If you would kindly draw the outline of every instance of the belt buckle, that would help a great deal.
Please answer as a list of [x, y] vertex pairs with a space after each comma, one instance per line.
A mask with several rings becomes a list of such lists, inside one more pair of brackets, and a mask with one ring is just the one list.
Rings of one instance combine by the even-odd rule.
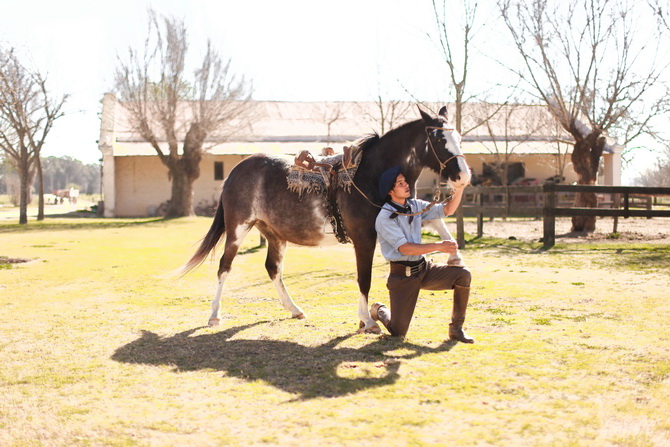
[[410, 266], [406, 266], [405, 271], [405, 273], [406, 277], [410, 277], [411, 276], [412, 268]]

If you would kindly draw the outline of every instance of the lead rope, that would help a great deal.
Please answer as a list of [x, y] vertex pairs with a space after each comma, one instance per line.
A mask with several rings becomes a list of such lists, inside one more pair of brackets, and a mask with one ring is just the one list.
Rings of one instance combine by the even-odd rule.
[[[429, 136], [427, 132], [427, 141], [440, 167], [438, 176], [438, 180], [442, 178], [442, 172], [450, 161], [458, 157], [466, 158], [461, 154], [455, 155], [449, 158], [444, 163], [440, 160]], [[396, 213], [397, 215], [406, 216], [416, 216], [424, 213], [432, 208], [436, 204], [440, 202], [441, 196], [441, 192], [438, 181], [433, 199], [426, 208], [416, 213], [411, 214], [401, 213]], [[345, 163], [342, 164], [345, 173], [356, 190], [372, 205], [382, 210], [383, 206], [378, 205], [368, 198], [368, 197], [355, 183], [348, 171]], [[426, 126], [425, 129], [453, 130], [454, 129], [445, 129], [441, 127], [431, 126]], [[444, 204], [452, 201], [454, 196], [450, 195], [445, 197]]]

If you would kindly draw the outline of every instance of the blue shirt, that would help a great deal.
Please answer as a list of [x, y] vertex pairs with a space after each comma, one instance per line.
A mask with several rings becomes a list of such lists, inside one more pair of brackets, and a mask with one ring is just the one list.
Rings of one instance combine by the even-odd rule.
[[[422, 244], [421, 232], [423, 220], [432, 220], [444, 217], [444, 204], [436, 204], [429, 210], [415, 216], [411, 224], [409, 223], [410, 217], [406, 216], [400, 215], [393, 219], [389, 217], [396, 211], [390, 204], [385, 203], [377, 216], [375, 225], [382, 254], [384, 258], [392, 262], [403, 261], [416, 261], [420, 260], [424, 257], [420, 255], [409, 256], [401, 254], [397, 249], [406, 243]], [[425, 209], [430, 203], [426, 201], [418, 199], [407, 199], [406, 204], [410, 206], [413, 214]]]

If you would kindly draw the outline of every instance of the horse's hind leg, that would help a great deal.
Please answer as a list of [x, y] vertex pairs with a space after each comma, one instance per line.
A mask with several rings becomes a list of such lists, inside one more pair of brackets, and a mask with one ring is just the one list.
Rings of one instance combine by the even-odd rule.
[[226, 231], [226, 239], [224, 253], [220, 261], [218, 272], [218, 283], [214, 298], [211, 304], [212, 313], [209, 319], [208, 326], [218, 326], [221, 318], [220, 305], [223, 290], [223, 286], [228, 275], [231, 269], [232, 263], [244, 238], [249, 231], [249, 227], [245, 226], [239, 226], [235, 229]]
[[286, 241], [281, 240], [267, 234], [266, 238], [268, 241], [268, 251], [265, 266], [268, 273], [280, 297], [280, 301], [284, 308], [290, 312], [293, 318], [303, 319], [305, 316], [304, 312], [295, 304], [285, 286], [282, 278], [283, 264], [283, 260], [286, 249]]

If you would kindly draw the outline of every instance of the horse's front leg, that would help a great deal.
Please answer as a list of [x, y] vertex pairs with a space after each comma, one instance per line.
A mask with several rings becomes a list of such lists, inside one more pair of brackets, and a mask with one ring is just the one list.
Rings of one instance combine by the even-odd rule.
[[279, 295], [282, 306], [291, 313], [293, 318], [304, 319], [305, 315], [302, 309], [295, 304], [286, 288], [282, 278], [283, 266], [283, 260], [286, 248], [286, 241], [280, 240], [273, 236], [265, 235], [268, 242], [268, 250], [265, 267]]
[[371, 284], [372, 269], [372, 265], [374, 253], [374, 245], [362, 249], [359, 244], [355, 246], [359, 290], [360, 294], [359, 299], [358, 314], [360, 321], [359, 328], [359, 332], [380, 334], [381, 330], [377, 322], [372, 319], [369, 310], [369, 302], [368, 297]]
[[[433, 219], [435, 220], [424, 221], [422, 222], [424, 227], [433, 230], [438, 233], [438, 234], [443, 241], [455, 241], [454, 237], [451, 234], [446, 225], [442, 219]], [[454, 253], [449, 255], [447, 263], [449, 266], [460, 267], [464, 267], [464, 263], [459, 249]]]
[[360, 295], [359, 302], [358, 315], [360, 320], [359, 327], [359, 333], [368, 333], [381, 334], [381, 330], [379, 326], [375, 320], [373, 320], [370, 314], [368, 304], [368, 298], [369, 297], [362, 293]]

